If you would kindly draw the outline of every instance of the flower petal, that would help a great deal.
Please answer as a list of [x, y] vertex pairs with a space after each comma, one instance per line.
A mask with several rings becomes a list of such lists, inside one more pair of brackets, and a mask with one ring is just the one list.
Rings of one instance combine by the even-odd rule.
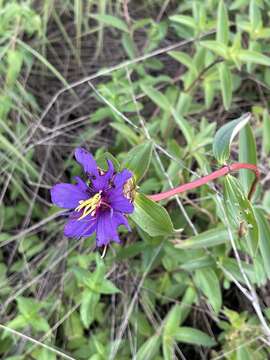
[[106, 210], [101, 212], [98, 216], [97, 226], [96, 233], [96, 242], [98, 247], [107, 245], [110, 241], [120, 242], [119, 235], [118, 237], [117, 229], [120, 224], [119, 223], [119, 218], [115, 217], [114, 213], [109, 210]]
[[65, 226], [64, 229], [64, 235], [68, 237], [87, 237], [91, 235], [95, 232], [97, 223], [97, 218], [93, 217], [90, 215], [80, 220], [78, 220], [78, 215], [76, 214], [77, 215], [72, 214]]
[[62, 208], [71, 209], [75, 208], [78, 204], [80, 200], [86, 200], [89, 196], [86, 192], [82, 191], [81, 187], [77, 185], [65, 183], [60, 183], [52, 187], [51, 192], [51, 199], [54, 204]]
[[126, 216], [119, 212], [115, 211], [113, 214], [114, 221], [116, 222], [117, 226], [124, 225], [130, 232], [131, 230], [131, 228], [130, 227]]
[[75, 151], [75, 157], [78, 163], [81, 164], [86, 174], [88, 174], [91, 179], [91, 176], [95, 176], [95, 177], [99, 176], [98, 171], [97, 164], [93, 156], [89, 152], [82, 148], [77, 148]]
[[83, 191], [88, 191], [88, 193], [90, 189], [89, 188], [85, 182], [78, 176], [75, 176], [74, 179], [76, 180], [77, 184], [78, 187]]
[[131, 213], [134, 211], [134, 207], [132, 203], [121, 193], [123, 192], [118, 190], [120, 189], [111, 189], [109, 193], [108, 191], [108, 201], [111, 206], [114, 210], [119, 211], [125, 213]]
[[133, 176], [132, 172], [126, 169], [123, 169], [121, 172], [116, 174], [114, 178], [114, 182], [115, 188], [123, 187], [124, 185], [127, 181], [129, 179]]
[[107, 160], [108, 165], [108, 169], [105, 174], [102, 175], [98, 174], [95, 179], [91, 179], [93, 188], [95, 191], [106, 190], [104, 189], [108, 188], [109, 184], [110, 181], [113, 176], [114, 170], [114, 166], [111, 160]]

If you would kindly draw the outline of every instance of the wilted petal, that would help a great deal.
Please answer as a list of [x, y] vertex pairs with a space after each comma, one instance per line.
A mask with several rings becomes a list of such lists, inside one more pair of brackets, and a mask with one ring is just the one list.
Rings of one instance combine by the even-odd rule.
[[74, 217], [74, 215], [72, 215], [66, 224], [64, 228], [64, 235], [68, 237], [87, 237], [91, 235], [95, 232], [97, 223], [97, 219], [92, 217], [91, 215], [87, 216], [79, 221], [78, 219], [79, 216]]
[[77, 162], [81, 164], [85, 172], [85, 173], [89, 175], [89, 177], [93, 176], [97, 177], [99, 174], [98, 175], [98, 170], [96, 162], [93, 156], [89, 152], [82, 148], [77, 148], [75, 151], [75, 157], [77, 161]]
[[62, 208], [71, 209], [77, 207], [80, 200], [85, 200], [90, 196], [84, 191], [82, 191], [81, 187], [77, 185], [70, 184], [64, 183], [59, 183], [61, 184], [56, 184], [51, 190], [51, 199], [54, 204]]

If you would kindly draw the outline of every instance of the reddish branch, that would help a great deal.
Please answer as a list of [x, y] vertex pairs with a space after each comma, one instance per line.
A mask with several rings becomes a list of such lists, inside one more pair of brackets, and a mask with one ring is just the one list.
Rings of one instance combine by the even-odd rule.
[[194, 189], [210, 182], [216, 179], [226, 175], [233, 172], [238, 171], [242, 169], [246, 169], [250, 170], [255, 174], [255, 178], [252, 184], [248, 195], [248, 199], [252, 199], [251, 198], [256, 188], [256, 185], [259, 179], [260, 174], [258, 169], [256, 165], [244, 163], [233, 163], [235, 164], [225, 166], [217, 170], [210, 174], [195, 180], [189, 183], [184, 184], [170, 190], [158, 194], [150, 195], [149, 194], [149, 198], [154, 201], [160, 201], [171, 197], [178, 194], [185, 192], [185, 191]]

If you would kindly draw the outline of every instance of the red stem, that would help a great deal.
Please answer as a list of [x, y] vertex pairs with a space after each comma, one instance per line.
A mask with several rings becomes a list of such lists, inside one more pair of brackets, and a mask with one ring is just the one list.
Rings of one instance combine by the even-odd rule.
[[210, 174], [195, 180], [189, 183], [183, 184], [177, 187], [167, 191], [161, 193], [147, 196], [153, 201], [160, 201], [181, 193], [201, 186], [220, 177], [224, 176], [232, 172], [237, 171], [241, 169], [247, 169], [253, 171], [255, 175], [255, 178], [252, 184], [248, 195], [248, 199], [250, 199], [256, 189], [256, 185], [259, 179], [260, 174], [258, 169], [256, 165], [244, 163], [233, 163], [235, 164], [225, 166], [217, 170]]

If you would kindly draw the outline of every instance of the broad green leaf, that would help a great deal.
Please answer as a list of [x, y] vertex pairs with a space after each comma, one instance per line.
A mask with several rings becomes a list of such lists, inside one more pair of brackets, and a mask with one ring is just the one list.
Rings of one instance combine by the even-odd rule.
[[211, 40], [203, 40], [205, 41], [200, 41], [200, 45], [211, 51], [217, 55], [225, 59], [228, 59], [229, 57], [229, 49], [226, 45], [219, 41]]
[[183, 241], [175, 246], [176, 248], [189, 249], [202, 249], [204, 248], [216, 246], [228, 242], [229, 240], [228, 232], [226, 228], [222, 226], [221, 226], [214, 229], [211, 229], [204, 232], [189, 239]]
[[197, 25], [195, 21], [192, 17], [184, 15], [172, 15], [174, 16], [170, 16], [170, 20], [181, 24], [191, 28], [194, 29], [198, 28], [197, 27]]
[[256, 30], [258, 31], [262, 26], [263, 25], [262, 21], [261, 14], [260, 10], [256, 2], [258, 2], [255, 0], [251, 0], [250, 2], [249, 11], [249, 15], [252, 28], [252, 32], [256, 32]]
[[33, 329], [39, 332], [46, 332], [50, 331], [50, 327], [46, 319], [41, 317], [42, 316], [35, 316], [29, 320], [29, 325], [30, 323], [33, 328]]
[[248, 113], [235, 120], [231, 121], [220, 128], [215, 135], [213, 145], [213, 153], [216, 159], [219, 163], [223, 165], [229, 159], [230, 153], [230, 148], [231, 144], [235, 137], [239, 132], [249, 121], [251, 117], [251, 113]]
[[111, 26], [125, 32], [129, 32], [129, 29], [126, 23], [122, 20], [114, 16], [105, 14], [96, 14], [92, 15], [89, 15], [93, 18], [107, 26]]
[[197, 70], [195, 65], [193, 64], [193, 60], [191, 57], [191, 56], [184, 52], [178, 51], [170, 51], [168, 54], [173, 58], [178, 61], [184, 65], [195, 74], [197, 74]]
[[174, 346], [175, 342], [173, 338], [171, 337], [169, 337], [163, 336], [162, 340], [162, 344], [163, 360], [170, 360], [174, 358]]
[[236, 360], [253, 360], [254, 358], [254, 351], [253, 349], [249, 349], [248, 346], [239, 346], [236, 351]]
[[93, 322], [95, 314], [95, 309], [99, 301], [100, 297], [100, 295], [91, 291], [87, 290], [85, 290], [82, 294], [82, 300], [80, 308], [80, 312], [81, 320], [85, 328], [88, 329], [92, 322]]
[[173, 233], [173, 225], [169, 216], [166, 210], [162, 206], [146, 197], [145, 195], [141, 194], [137, 194], [135, 200], [135, 204], [134, 202], [135, 208], [134, 213], [130, 215], [131, 219], [144, 231], [152, 237], [164, 235], [169, 235]]
[[149, 167], [151, 161], [153, 148], [153, 143], [150, 141], [148, 141], [135, 147], [129, 152], [125, 161], [124, 162], [123, 167], [130, 169], [132, 171], [137, 182], [141, 180], [147, 171]]
[[134, 131], [130, 129], [130, 127], [124, 124], [120, 123], [111, 123], [110, 126], [119, 132], [125, 140], [126, 141], [127, 141], [132, 145], [136, 145], [140, 143], [140, 141], [139, 137]]
[[179, 308], [179, 313], [180, 317], [179, 324], [180, 325], [185, 321], [189, 314], [192, 309], [192, 304], [196, 302], [197, 296], [195, 289], [193, 287], [189, 286], [185, 292], [185, 293], [181, 301]]
[[224, 108], [227, 110], [230, 108], [232, 99], [232, 78], [231, 71], [229, 67], [226, 63], [220, 63], [218, 67], [219, 73], [219, 77], [221, 85], [222, 96]]
[[163, 93], [157, 90], [153, 87], [148, 85], [141, 84], [141, 87], [143, 91], [156, 105], [164, 110], [169, 112], [171, 108], [171, 105], [169, 101], [166, 97], [166, 96], [162, 94]]
[[161, 338], [159, 334], [155, 334], [147, 340], [146, 341], [140, 348], [136, 355], [136, 359], [139, 360], [149, 360], [154, 359], [159, 350], [159, 349], [161, 342]]
[[259, 52], [251, 50], [247, 50], [243, 49], [244, 50], [240, 50], [237, 52], [237, 56], [239, 60], [245, 63], [252, 63], [260, 65], [269, 66], [270, 66], [270, 57], [267, 56]]
[[189, 344], [199, 345], [207, 347], [211, 347], [215, 345], [216, 344], [215, 340], [210, 337], [210, 336], [199, 330], [189, 327], [180, 327], [175, 334], [175, 338], [177, 341]]
[[203, 293], [206, 297], [216, 313], [219, 313], [222, 303], [222, 299], [220, 287], [219, 280], [214, 270], [210, 268], [203, 268], [205, 269], [200, 269], [196, 270], [194, 279], [197, 286]]
[[19, 310], [22, 314], [25, 317], [30, 319], [31, 317], [36, 315], [40, 308], [40, 305], [35, 299], [23, 297], [19, 297], [16, 299], [18, 306]]
[[219, 3], [218, 10], [217, 25], [217, 29], [216, 40], [224, 44], [224, 45], [228, 45], [229, 37], [229, 22], [228, 18], [227, 5], [224, 4], [223, 0], [220, 0]]
[[8, 66], [6, 76], [6, 82], [8, 86], [9, 86], [13, 85], [15, 81], [16, 81], [21, 70], [23, 62], [23, 56], [22, 52], [16, 50], [10, 49], [7, 54], [7, 60]]
[[134, 59], [136, 56], [136, 47], [132, 38], [129, 33], [123, 33], [122, 38], [122, 44], [127, 54], [130, 59]]
[[179, 304], [175, 304], [170, 310], [166, 317], [163, 328], [163, 336], [168, 337], [169, 337], [173, 336], [177, 329], [178, 329], [181, 318], [181, 308]]
[[104, 279], [101, 284], [99, 288], [99, 292], [102, 294], [112, 294], [119, 293], [120, 291], [110, 280]]
[[[256, 165], [257, 163], [256, 142], [251, 127], [248, 123], [240, 132], [239, 137], [239, 162], [243, 163], [247, 163]], [[248, 193], [254, 180], [255, 174], [249, 170], [242, 169], [244, 170], [240, 170], [240, 181], [243, 187], [246, 194]]]
[[268, 112], [265, 108], [263, 115], [263, 148], [265, 155], [268, 155], [270, 152], [270, 117]]
[[266, 218], [265, 215], [264, 211], [258, 208], [254, 209], [259, 231], [259, 247], [263, 260], [264, 267], [267, 274], [268, 278], [270, 278], [270, 227], [269, 223]]

